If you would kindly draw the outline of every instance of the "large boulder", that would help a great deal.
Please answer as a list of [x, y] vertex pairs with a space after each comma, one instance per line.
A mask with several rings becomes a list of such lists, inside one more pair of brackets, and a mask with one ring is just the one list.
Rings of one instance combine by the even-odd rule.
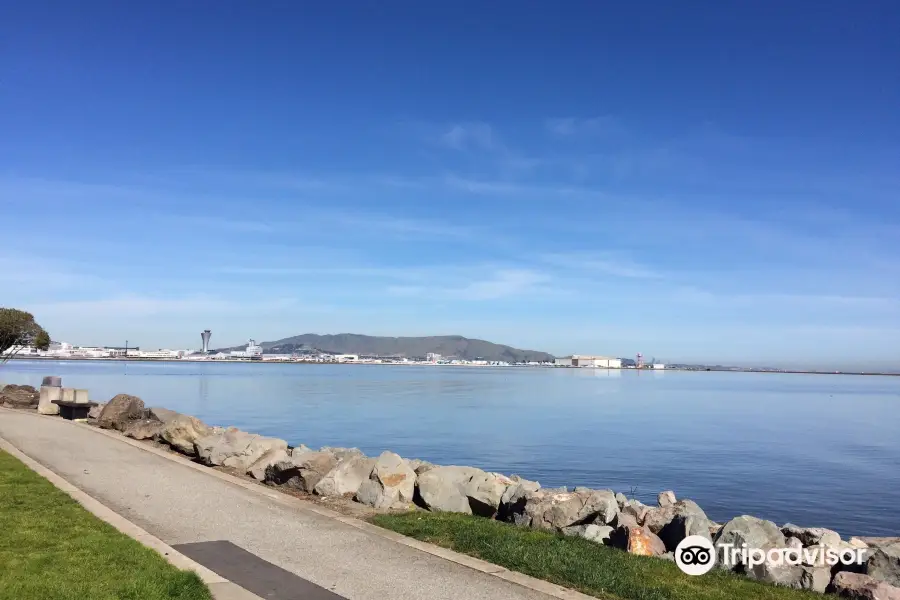
[[377, 460], [363, 456], [354, 456], [340, 462], [315, 485], [314, 492], [319, 495], [326, 496], [342, 496], [346, 494], [356, 494], [362, 484], [369, 477]]
[[27, 385], [21, 385], [9, 384], [2, 388], [0, 392], [0, 405], [15, 408], [28, 408], [32, 406], [36, 406], [39, 402], [40, 394], [34, 387]]
[[608, 544], [614, 532], [614, 528], [609, 526], [603, 525], [587, 524], [563, 528], [562, 533], [568, 536], [575, 536], [582, 537], [588, 540], [601, 544]]
[[386, 451], [380, 455], [374, 464], [369, 478], [361, 483], [356, 496], [359, 502], [378, 508], [388, 508], [396, 504], [408, 504], [414, 501], [416, 474], [404, 460], [397, 454]]
[[674, 491], [670, 490], [665, 490], [667, 491], [660, 492], [658, 496], [658, 507], [665, 507], [673, 505], [677, 502], [676, 497]]
[[887, 583], [893, 586], [900, 586], [900, 542], [876, 547], [867, 560], [866, 573], [873, 578]]
[[474, 514], [490, 518], [495, 517], [498, 513], [503, 496], [510, 487], [517, 486], [517, 482], [510, 478], [498, 473], [483, 472], [473, 476], [464, 487], [464, 492], [469, 500], [470, 506]]
[[782, 533], [787, 537], [798, 538], [804, 547], [819, 545], [834, 547], [838, 547], [841, 543], [841, 536], [835, 531], [823, 528], [806, 528], [788, 523], [781, 528]]
[[764, 550], [775, 548], [784, 548], [786, 544], [785, 536], [775, 523], [745, 515], [733, 519], [724, 525], [716, 536], [714, 541], [718, 551], [717, 565], [724, 568], [730, 568], [743, 567], [743, 565], [727, 565], [725, 559], [726, 549], [723, 545], [731, 544], [734, 548], [738, 549], [745, 545], [749, 548]]
[[745, 573], [751, 579], [775, 585], [797, 589], [805, 589], [821, 593], [825, 592], [831, 580], [831, 571], [829, 566], [815, 566], [780, 564], [767, 562], [755, 565]]
[[156, 420], [163, 423], [167, 423], [176, 418], [182, 416], [181, 413], [168, 409], [160, 407], [151, 407], [148, 411], [148, 418]]
[[111, 429], [122, 431], [126, 428], [130, 421], [134, 421], [144, 418], [144, 402], [138, 397], [125, 394], [119, 394], [112, 398], [104, 407], [97, 420], [97, 424], [102, 428]]
[[501, 497], [496, 518], [498, 520], [512, 522], [516, 522], [516, 515], [523, 515], [527, 497], [528, 494], [538, 491], [541, 487], [540, 483], [533, 481], [526, 480], [515, 475], [511, 479], [515, 480], [515, 485], [509, 486]]
[[408, 466], [418, 475], [432, 469], [436, 466], [430, 462], [418, 459], [406, 459]]
[[661, 539], [652, 532], [647, 527], [625, 527], [626, 545], [626, 551], [632, 554], [643, 556], [661, 556], [666, 553], [666, 549]]
[[832, 589], [836, 595], [852, 600], [900, 600], [900, 588], [891, 585], [867, 575], [847, 572], [838, 572], [832, 582]]
[[576, 492], [568, 492], [542, 488], [537, 491], [525, 493], [521, 512], [512, 514], [513, 522], [537, 528], [560, 531], [564, 528], [576, 525], [592, 523], [600, 525], [613, 522], [618, 514], [618, 505], [612, 490], [580, 490]]
[[434, 468], [418, 476], [416, 487], [416, 500], [426, 509], [437, 512], [452, 512], [472, 514], [472, 510], [464, 488], [474, 476], [479, 476], [485, 472], [474, 467], [454, 466], [443, 466]]
[[355, 457], [361, 457], [366, 455], [358, 448], [328, 447], [321, 447], [320, 452], [328, 452], [335, 456], [339, 462]]
[[160, 434], [164, 425], [160, 421], [153, 419], [142, 419], [128, 422], [123, 431], [124, 435], [137, 440], [156, 439]]
[[711, 523], [704, 511], [694, 502], [690, 500], [681, 500], [660, 508], [650, 509], [645, 516], [643, 524], [662, 539], [669, 551], [674, 551], [679, 543], [688, 536], [699, 535], [708, 539], [713, 539], [710, 533]]
[[252, 434], [233, 428], [229, 428], [222, 433], [209, 435], [198, 439], [195, 443], [195, 449], [198, 457], [206, 464], [212, 466], [223, 466], [233, 468], [245, 472], [261, 457], [268, 451], [278, 449], [287, 450], [287, 442], [284, 440]]
[[88, 414], [88, 418], [94, 420], [98, 419], [102, 412], [105, 407], [106, 403], [99, 403], [90, 408]]
[[650, 508], [634, 498], [626, 501], [621, 506], [621, 513], [632, 515], [639, 524], [643, 523], [643, 522], [650, 509]]
[[274, 464], [267, 469], [266, 480], [279, 485], [284, 485], [312, 494], [319, 481], [335, 467], [338, 462], [335, 456], [329, 452], [314, 451], [296, 452], [296, 447], [290, 458]]
[[279, 463], [290, 460], [290, 456], [288, 452], [285, 448], [277, 447], [264, 452], [247, 470], [247, 474], [259, 481], [264, 481], [270, 468]]
[[168, 415], [157, 415], [157, 418], [164, 416], [169, 420], [160, 419], [164, 425], [159, 437], [173, 448], [187, 455], [196, 455], [195, 445], [198, 440], [212, 434], [212, 430], [205, 424], [195, 417], [176, 413], [175, 416]]

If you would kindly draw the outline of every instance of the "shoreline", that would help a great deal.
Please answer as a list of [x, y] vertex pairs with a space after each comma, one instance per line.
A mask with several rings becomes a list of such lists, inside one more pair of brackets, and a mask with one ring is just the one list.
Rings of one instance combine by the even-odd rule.
[[321, 365], [362, 366], [399, 366], [434, 367], [516, 369], [575, 369], [587, 371], [636, 372], [662, 373], [667, 372], [784, 374], [809, 375], [836, 375], [900, 377], [900, 372], [827, 371], [823, 370], [783, 370], [740, 368], [691, 368], [669, 367], [662, 369], [652, 369], [588, 367], [568, 367], [552, 365], [511, 365], [440, 364], [421, 362], [398, 363], [394, 362], [379, 363], [369, 362], [334, 362], [230, 359], [200, 360], [160, 358], [100, 358], [27, 356], [27, 357], [11, 357], [8, 362], [17, 361], [44, 361], [67, 362], [67, 361], [137, 363], [143, 362], [158, 363], [195, 363], [206, 364], [229, 363], [262, 364]]
[[[749, 539], [763, 539], [774, 548], [834, 548], [836, 552], [855, 551], [862, 562], [853, 563], [878, 581], [890, 581], [893, 573], [880, 565], [891, 556], [900, 537], [849, 537], [845, 539], [834, 530], [777, 523], [746, 515], [734, 516], [722, 524], [711, 520], [698, 504], [666, 489], [658, 494], [656, 504], [645, 504], [619, 491], [581, 487], [547, 488], [518, 476], [485, 471], [478, 467], [437, 465], [414, 458], [404, 458], [388, 450], [370, 458], [357, 448], [324, 447], [315, 450], [297, 442], [246, 432], [233, 427], [210, 426], [193, 417], [162, 408], [147, 408], [139, 397], [120, 394], [93, 409], [89, 424], [144, 443], [159, 444], [202, 465], [252, 479], [285, 493], [336, 502], [348, 508], [386, 514], [421, 510], [430, 513], [454, 513], [567, 536], [574, 536], [627, 553], [673, 561], [682, 541], [694, 536], [704, 537], [712, 544], [727, 544]], [[788, 572], [759, 570], [745, 572], [735, 563], [733, 570], [754, 580], [825, 593], [837, 573], [851, 568], [832, 571], [832, 565], [814, 563]], [[49, 415], [53, 409], [47, 400], [54, 386], [41, 386], [39, 399], [35, 389], [18, 391], [32, 394], [30, 409]]]

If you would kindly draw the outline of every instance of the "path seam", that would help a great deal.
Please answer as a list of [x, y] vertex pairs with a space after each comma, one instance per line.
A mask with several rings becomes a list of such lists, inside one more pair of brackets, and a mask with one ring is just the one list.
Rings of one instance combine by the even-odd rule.
[[[308, 501], [279, 492], [270, 490], [263, 486], [197, 463], [185, 457], [124, 436], [120, 433], [73, 421], [73, 425], [113, 439], [245, 489], [297, 510], [311, 512], [323, 517], [335, 520], [365, 532], [443, 559], [488, 575], [561, 600], [597, 600], [595, 597], [515, 571], [439, 546], [417, 540], [320, 506]], [[40, 418], [60, 420], [56, 417], [18, 410], [17, 412]]]
[[214, 598], [223, 600], [233, 598], [243, 600], [262, 600], [262, 599], [189, 558], [129, 520], [125, 518], [45, 466], [24, 453], [4, 438], [0, 437], [0, 448], [14, 457], [69, 496], [96, 517], [114, 527], [115, 529], [160, 554], [170, 564], [180, 570], [192, 571], [197, 574], [210, 590]]

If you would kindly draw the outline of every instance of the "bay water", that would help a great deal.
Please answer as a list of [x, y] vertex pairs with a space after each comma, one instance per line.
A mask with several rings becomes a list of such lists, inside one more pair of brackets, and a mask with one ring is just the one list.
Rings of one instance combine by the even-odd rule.
[[148, 406], [161, 406], [193, 415], [212, 425], [235, 426], [247, 431], [283, 438], [292, 445], [357, 447], [373, 457], [384, 450], [445, 465], [467, 465], [537, 480], [544, 486], [583, 486], [614, 489], [653, 505], [658, 491], [672, 488], [678, 497], [695, 499], [711, 518], [720, 522], [745, 513], [778, 522], [833, 528], [845, 535], [900, 535], [900, 377], [753, 373], [373, 365], [13, 360], [0, 368], [0, 381], [39, 386], [44, 375], [61, 375], [65, 387], [88, 388], [92, 400], [102, 402], [121, 392], [140, 396]]

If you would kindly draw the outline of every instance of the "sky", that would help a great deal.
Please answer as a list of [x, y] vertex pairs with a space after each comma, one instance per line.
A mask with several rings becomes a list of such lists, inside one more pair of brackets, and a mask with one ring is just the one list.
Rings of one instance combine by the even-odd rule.
[[58, 342], [196, 349], [202, 329], [212, 329], [212, 347], [312, 333], [360, 333], [374, 335], [463, 335], [557, 354], [588, 353], [627, 357], [640, 353], [669, 362], [828, 367], [900, 367], [900, 35], [900, 4], [892, 1], [571, 2], [213, 2], [18, 2], [0, 6], [0, 305], [29, 310]]

